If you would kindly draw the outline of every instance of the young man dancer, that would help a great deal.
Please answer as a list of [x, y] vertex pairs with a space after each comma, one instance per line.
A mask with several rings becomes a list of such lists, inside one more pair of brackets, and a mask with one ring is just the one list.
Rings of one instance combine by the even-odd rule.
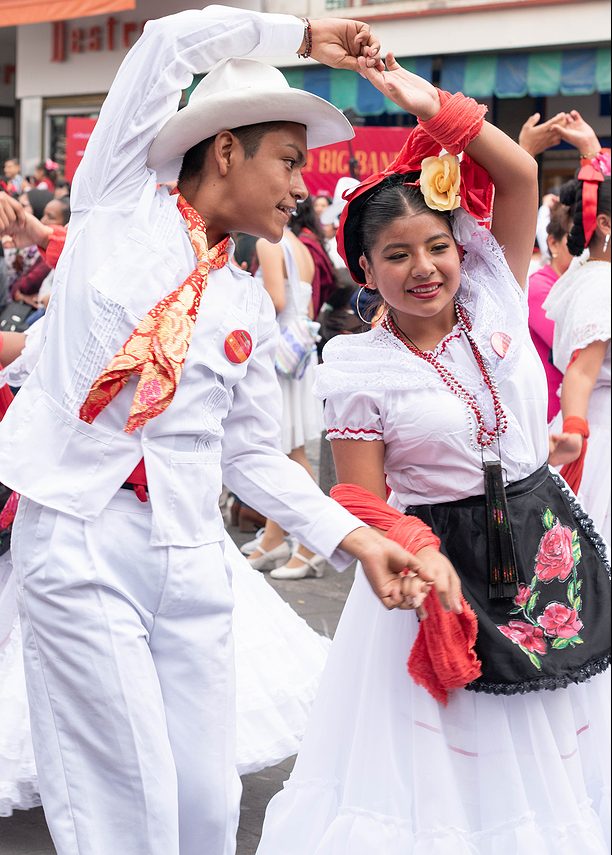
[[[223, 523], [217, 507], [222, 478], [229, 487], [341, 568], [351, 554], [361, 559], [375, 592], [388, 607], [409, 607], [421, 581], [396, 575], [407, 563], [426, 579], [422, 564], [335, 505], [278, 449], [279, 393], [274, 370], [275, 329], [273, 308], [252, 278], [226, 261], [233, 248], [226, 235], [235, 229], [277, 241], [297, 203], [307, 192], [301, 176], [307, 148], [350, 137], [352, 131], [341, 114], [320, 98], [288, 88], [279, 72], [248, 60], [218, 62], [229, 56], [253, 57], [295, 51], [341, 67], [355, 68], [357, 54], [376, 65], [379, 48], [365, 25], [346, 20], [306, 23], [294, 18], [213, 6], [151, 22], [116, 76], [74, 183], [69, 237], [58, 265], [41, 358], [0, 428], [0, 480], [23, 495], [14, 529], [13, 554], [19, 585], [34, 742], [43, 803], [58, 855], [230, 855], [234, 852], [240, 788], [234, 768], [234, 705], [231, 630], [231, 584], [222, 551]], [[178, 114], [179, 95], [196, 73], [214, 67]], [[185, 155], [178, 196], [156, 188], [159, 182], [175, 179]]]

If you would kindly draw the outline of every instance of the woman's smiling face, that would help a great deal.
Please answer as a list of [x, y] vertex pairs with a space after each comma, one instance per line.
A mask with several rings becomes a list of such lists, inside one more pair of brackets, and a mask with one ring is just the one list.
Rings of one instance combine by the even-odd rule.
[[449, 226], [444, 218], [426, 212], [413, 214], [407, 210], [406, 214], [391, 221], [379, 234], [369, 253], [369, 260], [362, 254], [360, 264], [365, 274], [367, 286], [378, 289], [387, 304], [394, 309], [394, 313], [401, 326], [402, 315], [423, 318], [434, 317], [451, 305], [460, 284], [460, 256]]

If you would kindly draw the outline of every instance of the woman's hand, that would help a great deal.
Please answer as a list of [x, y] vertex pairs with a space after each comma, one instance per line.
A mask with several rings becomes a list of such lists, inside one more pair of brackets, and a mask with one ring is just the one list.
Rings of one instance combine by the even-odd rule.
[[518, 140], [519, 145], [534, 157], [551, 147], [558, 145], [561, 140], [559, 126], [566, 125], [567, 115], [561, 112], [544, 122], [540, 122], [541, 114], [536, 112], [526, 120], [521, 129]]
[[376, 88], [396, 104], [406, 111], [425, 121], [436, 115], [440, 108], [438, 92], [432, 84], [417, 75], [403, 69], [397, 62], [393, 54], [388, 52], [385, 59], [386, 68], [374, 67], [369, 67], [363, 57], [358, 57], [359, 72]]
[[433, 579], [433, 584], [443, 608], [457, 614], [463, 613], [463, 606], [461, 600], [461, 584], [458, 574], [448, 558], [431, 545], [418, 551], [415, 557], [425, 569], [429, 577]]
[[582, 450], [583, 438], [581, 434], [571, 433], [562, 433], [549, 435], [549, 457], [548, 461], [551, 466], [558, 467], [573, 462], [579, 458]]
[[597, 153], [601, 150], [601, 145], [595, 132], [591, 126], [585, 121], [577, 110], [572, 110], [566, 116], [565, 122], [555, 126], [561, 138], [576, 148], [581, 155], [593, 155]]

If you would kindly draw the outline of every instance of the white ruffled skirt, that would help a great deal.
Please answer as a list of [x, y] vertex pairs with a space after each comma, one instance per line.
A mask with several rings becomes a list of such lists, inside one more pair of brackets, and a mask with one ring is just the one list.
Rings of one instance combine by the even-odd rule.
[[281, 426], [281, 445], [283, 452], [287, 454], [297, 448], [304, 446], [308, 441], [320, 438], [320, 434], [324, 427], [322, 402], [313, 396], [314, 373], [316, 365], [316, 355], [314, 352], [302, 378], [298, 380], [278, 375], [279, 384], [281, 388], [283, 404]]
[[291, 779], [269, 804], [258, 855], [499, 855], [603, 855], [610, 850], [610, 670], [584, 683], [559, 690], [509, 696], [497, 696], [460, 690], [453, 693], [445, 709], [409, 678], [405, 663], [419, 626], [414, 612], [386, 611], [372, 592], [360, 569], [339, 625], [304, 740]]
[[[236, 656], [237, 728], [237, 767], [240, 774], [252, 773], [277, 763], [297, 752], [332, 641], [317, 634], [274, 590], [262, 574], [252, 568], [230, 538], [226, 535], [226, 554], [232, 568], [235, 603], [234, 618], [234, 635]], [[40, 804], [30, 730], [21, 647], [21, 636], [10, 556], [7, 552], [0, 560], [0, 817], [10, 816], [15, 809], [28, 809]]]

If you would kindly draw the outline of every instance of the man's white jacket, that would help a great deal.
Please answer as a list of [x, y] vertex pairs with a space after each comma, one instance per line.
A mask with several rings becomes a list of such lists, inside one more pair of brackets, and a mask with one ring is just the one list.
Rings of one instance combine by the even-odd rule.
[[[149, 146], [164, 123], [176, 112], [181, 92], [191, 82], [192, 74], [202, 72], [224, 57], [278, 55], [280, 45], [295, 53], [301, 42], [304, 23], [290, 16], [260, 14], [213, 5], [201, 11], [189, 11], [148, 23], [140, 40], [125, 58], [104, 104], [74, 181], [68, 241], [57, 267], [40, 359], [0, 425], [0, 481], [36, 502], [89, 521], [100, 513], [143, 456], [145, 461], [153, 513], [152, 545], [194, 546], [223, 539], [223, 522], [217, 505], [222, 483], [294, 534], [310, 548], [343, 566], [348, 557], [336, 550], [338, 542], [361, 523], [319, 492], [303, 468], [290, 462], [279, 448], [281, 398], [273, 364], [277, 333], [273, 305], [260, 283], [231, 263], [210, 274], [181, 379], [174, 399], [167, 410], [131, 435], [124, 430], [136, 383], [133, 379], [91, 425], [77, 416], [92, 384], [146, 313], [161, 299], [180, 285], [196, 265], [185, 222], [166, 189], [157, 189], [157, 176], [145, 167]], [[246, 363], [232, 364], [224, 353], [225, 337], [234, 330], [247, 330], [253, 339], [253, 351]]]

